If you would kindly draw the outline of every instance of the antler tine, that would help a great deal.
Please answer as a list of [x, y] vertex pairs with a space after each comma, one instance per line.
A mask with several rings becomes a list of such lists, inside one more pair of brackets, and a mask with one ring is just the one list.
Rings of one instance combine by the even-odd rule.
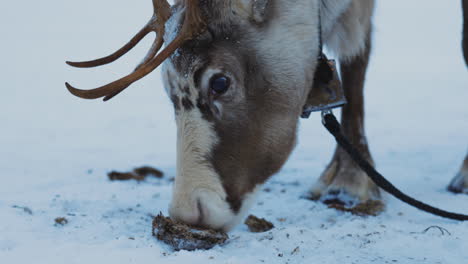
[[185, 20], [181, 30], [181, 34], [179, 35], [184, 35], [184, 39], [188, 40], [192, 39], [201, 34], [206, 28], [206, 24], [203, 18], [202, 12], [199, 7], [199, 0], [185, 0], [186, 11], [185, 16]]
[[[165, 0], [153, 0], [153, 5], [154, 11], [153, 16], [149, 22], [127, 43], [121, 48], [115, 52], [105, 57], [89, 61], [79, 62], [75, 62], [67, 61], [66, 63], [71, 66], [79, 68], [88, 68], [100, 66], [108, 64], [113, 62], [117, 60], [134, 48], [146, 35], [153, 31], [159, 36], [164, 34], [164, 30], [159, 30], [161, 27], [157, 24], [162, 21], [162, 26], [166, 22], [170, 15], [170, 4]], [[169, 12], [166, 12], [167, 9]]]
[[95, 99], [100, 98], [105, 96], [104, 101], [110, 100], [113, 97], [121, 92], [134, 82], [142, 78], [151, 72], [155, 69], [180, 46], [183, 42], [182, 38], [178, 37], [172, 42], [160, 53], [156, 57], [151, 59], [148, 63], [142, 65], [136, 70], [132, 73], [118, 80], [111, 83], [92, 90], [82, 90], [75, 88], [68, 83], [66, 85], [69, 91], [76, 96], [80, 97], [84, 99]]
[[67, 61], [66, 63], [71, 66], [79, 68], [88, 68], [100, 66], [111, 63], [115, 61], [127, 53], [137, 45], [147, 34], [151, 32], [150, 27], [147, 25], [142, 29], [126, 44], [121, 48], [112, 54], [105, 57], [94, 60], [81, 62], [75, 62]]
[[76, 96], [86, 99], [95, 99], [104, 97], [104, 101], [109, 100], [124, 90], [134, 82], [144, 77], [155, 69], [181, 46], [185, 42], [195, 37], [203, 31], [205, 26], [201, 13], [198, 7], [198, 0], [186, 0], [186, 6], [185, 19], [180, 32], [177, 37], [158, 54], [156, 55], [157, 51], [161, 48], [163, 42], [164, 26], [165, 22], [170, 18], [170, 6], [166, 0], [153, 0], [153, 4], [158, 7], [157, 12], [156, 21], [154, 21], [158, 36], [143, 63], [132, 73], [116, 81], [98, 88], [90, 90], [83, 90], [77, 89], [67, 83], [66, 84], [69, 91]]
[[[170, 4], [166, 1], [164, 1], [152, 0], [153, 4], [154, 14], [158, 13], [158, 8], [164, 8], [162, 9], [170, 8]], [[167, 6], [164, 6], [165, 5]]]
[[[153, 0], [154, 14], [157, 14], [157, 18], [153, 17], [151, 22], [155, 23], [152, 26], [156, 32], [156, 38], [148, 53], [142, 61], [136, 68], [135, 70], [137, 70], [143, 65], [149, 62], [153, 58], [157, 55], [157, 53], [161, 48], [164, 42], [165, 22], [170, 18], [170, 13], [166, 13], [157, 10], [170, 10], [170, 7], [167, 1], [163, 1]], [[158, 18], [164, 21], [163, 26], [157, 26], [155, 22]], [[161, 9], [158, 9], [158, 5], [162, 7]]]

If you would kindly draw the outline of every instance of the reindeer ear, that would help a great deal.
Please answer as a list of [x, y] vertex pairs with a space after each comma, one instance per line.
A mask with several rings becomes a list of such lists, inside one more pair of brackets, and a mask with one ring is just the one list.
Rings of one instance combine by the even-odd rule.
[[268, 5], [270, 1], [268, 0], [237, 0], [232, 2], [235, 4], [234, 9], [238, 10], [241, 15], [255, 22], [256, 23], [260, 23], [264, 22], [267, 14]]

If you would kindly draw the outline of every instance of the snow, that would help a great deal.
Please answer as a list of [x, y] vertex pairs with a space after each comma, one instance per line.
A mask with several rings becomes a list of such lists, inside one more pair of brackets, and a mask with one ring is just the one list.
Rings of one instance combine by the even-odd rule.
[[[298, 147], [282, 171], [267, 183], [272, 192], [261, 192], [251, 213], [274, 222], [276, 228], [264, 234], [250, 234], [244, 224], [233, 230], [229, 244], [206, 251], [174, 252], [151, 236], [151, 215], [166, 213], [171, 194], [170, 178], [175, 176], [175, 125], [172, 107], [164, 92], [158, 72], [153, 73], [108, 103], [81, 100], [70, 95], [63, 84], [68, 81], [80, 88], [91, 88], [115, 79], [133, 69], [153, 41], [149, 37], [120, 62], [93, 71], [68, 68], [63, 61], [89, 59], [110, 53], [136, 32], [151, 17], [151, 1], [100, 0], [64, 1], [29, 1], [26, 8], [23, 1], [11, 1], [4, 5], [0, 16], [2, 91], [0, 99], [0, 263], [330, 263], [468, 263], [468, 224], [444, 219], [423, 213], [389, 197], [387, 210], [379, 216], [364, 218], [332, 210], [321, 204], [299, 198], [314, 183], [332, 155], [335, 143], [321, 126], [318, 113], [301, 123]], [[468, 78], [460, 47], [462, 23], [460, 1], [412, 0], [378, 1], [373, 53], [366, 90], [366, 126], [371, 149], [380, 171], [405, 192], [428, 203], [456, 212], [468, 213], [468, 196], [448, 193], [445, 188], [457, 171], [467, 150], [468, 114]], [[109, 182], [105, 174], [111, 170], [128, 170], [139, 165], [153, 165], [166, 171], [166, 179], [141, 182]], [[56, 217], [66, 217], [70, 222], [63, 226], [53, 225]], [[424, 232], [430, 226], [444, 227], [451, 235], [434, 228]]]

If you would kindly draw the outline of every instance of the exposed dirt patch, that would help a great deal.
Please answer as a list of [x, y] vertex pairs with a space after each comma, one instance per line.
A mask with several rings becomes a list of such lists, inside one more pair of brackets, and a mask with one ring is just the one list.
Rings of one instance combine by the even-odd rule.
[[161, 170], [152, 167], [146, 166], [142, 167], [141, 167], [134, 169], [134, 173], [146, 177], [163, 178], [164, 174]]
[[159, 178], [157, 179], [163, 178], [164, 174], [163, 172], [157, 169], [152, 167], [144, 166], [145, 167], [140, 167], [135, 169], [131, 172], [119, 172], [113, 171], [109, 173], [108, 174], [109, 179], [112, 181], [124, 181], [131, 180], [142, 181], [149, 177]]
[[368, 202], [358, 204], [357, 206], [350, 208], [346, 207], [342, 204], [335, 204], [333, 203], [328, 205], [329, 208], [332, 208], [340, 211], [349, 212], [355, 215], [364, 216], [376, 216], [382, 212], [385, 208], [383, 201], [373, 200], [366, 201]]
[[108, 176], [111, 181], [124, 181], [131, 180], [142, 181], [147, 177], [143, 177], [132, 172], [123, 173], [121, 172], [111, 171], [113, 172], [108, 173]]
[[55, 219], [55, 225], [58, 226], [63, 226], [67, 224], [68, 224], [68, 219], [64, 217], [59, 217]]
[[266, 220], [263, 218], [259, 218], [253, 215], [251, 215], [246, 219], [245, 224], [248, 226], [249, 230], [250, 231], [256, 233], [266, 232], [274, 228], [274, 225], [270, 222]]
[[159, 240], [171, 246], [175, 251], [183, 250], [194, 251], [192, 250], [202, 249], [207, 250], [212, 248], [217, 245], [223, 245], [229, 238], [226, 233], [212, 230], [204, 230], [192, 227], [179, 223], [173, 221], [169, 218], [160, 214], [153, 219], [153, 235]]

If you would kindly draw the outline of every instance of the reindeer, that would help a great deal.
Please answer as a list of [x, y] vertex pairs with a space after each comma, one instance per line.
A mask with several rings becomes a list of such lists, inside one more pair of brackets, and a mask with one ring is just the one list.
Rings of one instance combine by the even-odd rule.
[[[341, 76], [347, 102], [342, 111], [342, 125], [349, 140], [372, 162], [364, 128], [363, 87], [371, 50], [372, 20], [375, 0], [177, 0], [172, 7], [166, 0], [153, 0], [154, 14], [150, 21], [129, 43], [112, 55], [93, 61], [67, 63], [76, 67], [94, 67], [115, 61], [126, 53], [150, 32], [156, 32], [157, 37], [147, 56], [134, 72], [110, 84], [91, 90], [79, 90], [67, 83], [67, 87], [71, 93], [82, 98], [108, 100], [151, 72], [163, 63], [162, 74], [166, 91], [174, 106], [177, 126], [177, 172], [169, 211], [171, 218], [190, 224], [228, 231], [238, 223], [249, 209], [261, 185], [282, 167], [295, 146], [299, 118], [314, 89], [314, 79], [321, 42], [339, 59]], [[310, 192], [312, 197], [327, 203], [338, 203], [353, 207], [369, 201], [381, 201], [381, 191], [338, 146], [332, 160]], [[158, 53], [164, 42], [169, 43]], [[465, 182], [468, 176], [462, 172]]]

